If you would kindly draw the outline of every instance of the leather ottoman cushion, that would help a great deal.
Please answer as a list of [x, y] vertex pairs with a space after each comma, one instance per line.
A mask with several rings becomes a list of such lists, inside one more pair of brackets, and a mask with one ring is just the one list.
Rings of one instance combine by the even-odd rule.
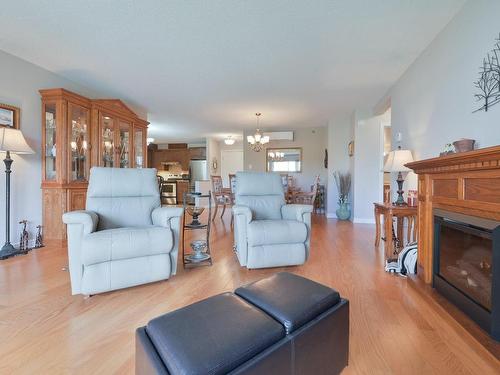
[[177, 310], [154, 319], [149, 322], [146, 329], [147, 333], [167, 368], [171, 374], [224, 374], [232, 370], [276, 342], [285, 337], [283, 326], [257, 308], [232, 293], [224, 293]]
[[291, 333], [333, 306], [340, 302], [340, 296], [337, 291], [308, 279], [286, 272], [281, 272], [272, 276], [236, 289], [235, 293], [261, 309], [273, 317], [284, 326], [287, 334]]

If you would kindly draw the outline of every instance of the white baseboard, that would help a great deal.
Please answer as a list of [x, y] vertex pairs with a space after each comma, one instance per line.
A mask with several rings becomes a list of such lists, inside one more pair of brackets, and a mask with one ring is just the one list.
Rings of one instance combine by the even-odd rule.
[[[326, 213], [326, 218], [331, 219], [338, 219], [338, 218], [336, 214], [337, 213]], [[343, 221], [352, 221], [350, 217], [349, 219]], [[338, 220], [343, 220], [341, 219], [340, 219]]]
[[354, 223], [365, 224], [375, 224], [375, 222], [374, 218], [357, 218], [355, 217], [353, 221]]

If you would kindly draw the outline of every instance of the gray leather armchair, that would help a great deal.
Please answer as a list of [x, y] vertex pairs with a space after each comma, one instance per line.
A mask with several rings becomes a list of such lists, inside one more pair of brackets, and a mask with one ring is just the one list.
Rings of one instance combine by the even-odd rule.
[[296, 204], [285, 205], [284, 193], [280, 174], [274, 173], [245, 172], [237, 172], [236, 177], [236, 186], [235, 205], [233, 209], [235, 223], [234, 236], [236, 251], [240, 264], [249, 268], [260, 268], [299, 265], [305, 263], [309, 256], [312, 206]]
[[180, 222], [183, 208], [171, 207], [161, 207], [160, 198], [155, 169], [126, 169], [93, 167], [91, 171], [87, 195], [86, 210], [69, 212], [63, 215], [63, 222], [67, 224], [69, 266], [72, 294], [94, 294], [156, 281], [168, 278], [176, 273], [179, 240]]

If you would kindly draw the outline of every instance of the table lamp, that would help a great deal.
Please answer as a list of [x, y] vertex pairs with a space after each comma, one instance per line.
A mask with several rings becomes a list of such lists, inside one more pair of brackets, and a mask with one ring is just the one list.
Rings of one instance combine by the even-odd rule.
[[4, 160], [5, 165], [6, 181], [6, 239], [4, 244], [0, 251], [0, 259], [5, 259], [12, 256], [17, 255], [20, 253], [10, 242], [10, 182], [11, 166], [13, 162], [10, 156], [11, 153], [16, 154], [33, 154], [34, 152], [26, 142], [20, 130], [4, 127], [0, 127], [0, 152], [6, 152], [6, 156]]
[[404, 193], [403, 188], [404, 179], [402, 173], [404, 172], [408, 172], [411, 170], [404, 165], [413, 161], [412, 154], [410, 150], [402, 150], [400, 145], [397, 150], [391, 151], [388, 155], [387, 160], [384, 166], [384, 172], [397, 172], [398, 174], [397, 180], [398, 188], [398, 197], [395, 203], [396, 205], [401, 206], [407, 205], [405, 201], [404, 202], [403, 193]]

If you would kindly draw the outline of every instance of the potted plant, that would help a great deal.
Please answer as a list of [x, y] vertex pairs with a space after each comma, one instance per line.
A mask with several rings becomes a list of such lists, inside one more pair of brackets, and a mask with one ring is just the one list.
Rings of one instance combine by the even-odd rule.
[[339, 195], [338, 201], [339, 207], [336, 211], [337, 217], [341, 220], [347, 220], [351, 217], [351, 212], [349, 208], [349, 202], [348, 200], [350, 191], [351, 183], [351, 177], [350, 173], [341, 173], [337, 171], [334, 174], [334, 178], [337, 188]]

